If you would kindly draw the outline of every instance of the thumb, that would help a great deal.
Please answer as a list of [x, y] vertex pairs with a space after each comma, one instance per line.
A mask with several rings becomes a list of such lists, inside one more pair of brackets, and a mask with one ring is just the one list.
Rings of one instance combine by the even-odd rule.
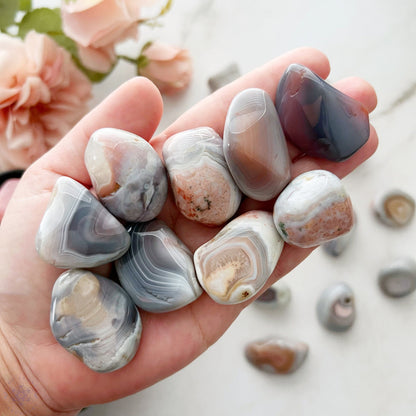
[[34, 166], [58, 175], [70, 177], [88, 187], [91, 185], [87, 170], [84, 164], [84, 152], [90, 136], [95, 130], [106, 127], [118, 128], [129, 131], [149, 141], [156, 129], [161, 119], [163, 108], [162, 98], [156, 86], [145, 77], [136, 77], [126, 82], [111, 94], [100, 104], [80, 121], [53, 149], [36, 162]]

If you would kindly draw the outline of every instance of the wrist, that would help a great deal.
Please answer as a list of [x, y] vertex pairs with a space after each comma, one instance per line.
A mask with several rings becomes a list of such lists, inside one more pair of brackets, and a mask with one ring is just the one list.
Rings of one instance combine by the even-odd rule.
[[11, 416], [75, 416], [79, 412], [61, 413], [51, 407], [41, 396], [36, 389], [34, 385], [26, 375], [16, 354], [0, 326], [0, 416]]

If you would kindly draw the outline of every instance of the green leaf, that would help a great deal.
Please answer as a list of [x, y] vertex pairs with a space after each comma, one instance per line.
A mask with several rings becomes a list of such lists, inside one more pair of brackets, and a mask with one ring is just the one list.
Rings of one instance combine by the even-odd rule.
[[59, 9], [39, 8], [27, 13], [23, 18], [19, 25], [19, 29], [18, 34], [23, 39], [30, 30], [34, 30], [39, 33], [51, 34], [56, 33], [62, 34], [62, 23]]
[[27, 13], [23, 18], [19, 26], [19, 30], [18, 35], [23, 39], [30, 30], [35, 30], [36, 32], [46, 34], [50, 37], [60, 46], [67, 50], [71, 55], [74, 62], [81, 71], [88, 77], [90, 81], [96, 83], [101, 81], [111, 73], [112, 69], [107, 73], [102, 73], [90, 70], [84, 66], [82, 64], [79, 58], [77, 46], [75, 42], [64, 34], [62, 30], [62, 22], [60, 13], [60, 9], [39, 8]]
[[75, 42], [64, 34], [59, 32], [57, 33], [48, 33], [48, 36], [52, 38], [57, 44], [67, 50], [72, 56], [73, 57], [78, 57], [77, 46]]
[[32, 1], [30, 0], [19, 0], [19, 10], [22, 11], [28, 12], [29, 11], [32, 9]]
[[0, 0], [0, 28], [3, 29], [7, 28], [9, 26], [13, 25], [15, 22], [15, 16], [18, 10], [19, 4], [19, 0]]

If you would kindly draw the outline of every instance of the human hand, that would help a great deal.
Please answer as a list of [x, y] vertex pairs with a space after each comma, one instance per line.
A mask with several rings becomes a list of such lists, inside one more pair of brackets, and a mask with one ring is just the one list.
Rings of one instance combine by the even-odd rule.
[[8, 204], [19, 181], [19, 179], [17, 178], [11, 178], [2, 183], [0, 187], [0, 224], [3, 217]]
[[[124, 84], [73, 128], [55, 147], [26, 171], [9, 204], [0, 229], [0, 374], [0, 410], [12, 408], [17, 415], [20, 407], [26, 414], [43, 415], [74, 415], [83, 407], [96, 403], [111, 401], [134, 393], [176, 372], [197, 357], [219, 338], [248, 303], [233, 305], [219, 305], [204, 294], [193, 303], [179, 310], [162, 314], [142, 312], [143, 332], [138, 352], [132, 362], [120, 370], [105, 374], [95, 373], [61, 347], [53, 337], [49, 324], [49, 313], [52, 287], [57, 278], [63, 271], [45, 263], [35, 251], [35, 236], [55, 182], [61, 176], [68, 176], [88, 187], [91, 183], [84, 164], [84, 151], [90, 135], [98, 128], [113, 127], [130, 131], [148, 140], [160, 154], [164, 141], [175, 133], [199, 126], [209, 126], [222, 135], [227, 109], [233, 97], [241, 90], [251, 87], [263, 88], [273, 99], [281, 75], [290, 63], [299, 63], [308, 67], [323, 78], [329, 74], [329, 64], [326, 57], [316, 50], [303, 48], [287, 53], [209, 96], [184, 114], [160, 135], [151, 138], [161, 118], [162, 104], [160, 95], [154, 86], [145, 78], [135, 78]], [[372, 128], [368, 142], [348, 160], [339, 163], [304, 157], [298, 159], [299, 151], [289, 144], [289, 151], [292, 161], [292, 177], [313, 169], [327, 169], [342, 178], [372, 155], [377, 146], [377, 135]], [[177, 210], [171, 194], [159, 216], [171, 227], [182, 241], [193, 251], [217, 233], [220, 228], [209, 228], [185, 219]], [[358, 78], [348, 78], [337, 83], [335, 87], [359, 101], [371, 112], [376, 106], [376, 96], [371, 86]], [[277, 266], [268, 282], [269, 286], [287, 273], [307, 257], [311, 250], [285, 245]], [[239, 212], [255, 209], [272, 210], [273, 204], [244, 199]], [[102, 267], [99, 274], [109, 276], [110, 267]]]

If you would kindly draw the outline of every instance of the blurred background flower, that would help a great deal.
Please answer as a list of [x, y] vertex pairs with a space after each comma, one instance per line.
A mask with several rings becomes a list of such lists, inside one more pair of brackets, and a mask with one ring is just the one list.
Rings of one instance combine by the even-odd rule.
[[149, 44], [144, 47], [141, 54], [142, 58], [138, 65], [138, 73], [152, 80], [162, 93], [171, 94], [182, 90], [189, 85], [192, 74], [192, 68], [191, 59], [188, 51], [158, 41]]
[[110, 70], [117, 58], [115, 47], [117, 43], [129, 38], [137, 38], [138, 34], [138, 23], [141, 13], [141, 2], [136, 0], [80, 0], [71, 2], [63, 1], [61, 8], [61, 13], [64, 33], [70, 38], [74, 40], [77, 44], [79, 56], [83, 65], [92, 70], [100, 72], [106, 72]]
[[[188, 86], [192, 73], [191, 60], [188, 51], [158, 42], [145, 42], [135, 57], [117, 55], [117, 45], [128, 39], [138, 40], [140, 25], [157, 26], [158, 18], [166, 14], [171, 8], [172, 0], [62, 0], [60, 8], [44, 7], [32, 8], [32, 0], [0, 0], [0, 79], [0, 172], [16, 168], [24, 169], [58, 142], [66, 133], [88, 110], [92, 92], [91, 83], [99, 83], [111, 73], [120, 59], [133, 64], [137, 74], [148, 77], [157, 85], [162, 93], [172, 94]], [[148, 7], [157, 12], [148, 18], [143, 12]]]
[[87, 78], [74, 64], [69, 53], [55, 43], [52, 39], [45, 35], [30, 31], [23, 40], [5, 35], [0, 35], [0, 167], [2, 171], [18, 168], [25, 168], [57, 143], [60, 139], [84, 114], [87, 110], [87, 103], [91, 93], [91, 84]]

